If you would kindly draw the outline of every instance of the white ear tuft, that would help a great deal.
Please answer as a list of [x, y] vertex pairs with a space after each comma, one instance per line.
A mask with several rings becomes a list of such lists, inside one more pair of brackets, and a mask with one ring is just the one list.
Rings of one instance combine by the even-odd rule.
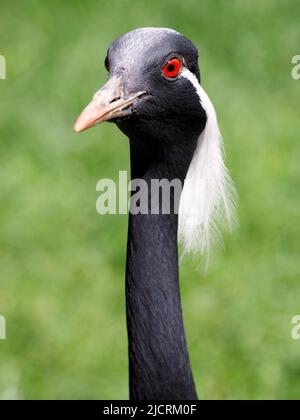
[[231, 178], [224, 163], [223, 142], [219, 128], [216, 113], [213, 104], [195, 76], [188, 70], [184, 68], [182, 75], [192, 83], [200, 99], [201, 104], [207, 115], [206, 127], [199, 137], [197, 147], [192, 161], [190, 165], [180, 201], [179, 218], [179, 238], [183, 244], [185, 252], [192, 253], [209, 254], [210, 247], [214, 239], [220, 239], [220, 228], [222, 224], [227, 223], [231, 229], [234, 223], [234, 213], [237, 194]]

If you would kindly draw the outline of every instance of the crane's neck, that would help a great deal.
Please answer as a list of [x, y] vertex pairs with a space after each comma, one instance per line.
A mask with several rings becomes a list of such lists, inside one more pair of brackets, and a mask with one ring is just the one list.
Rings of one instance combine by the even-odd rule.
[[[130, 214], [127, 255], [126, 282], [127, 323], [128, 328], [129, 348], [130, 398], [136, 400], [190, 400], [197, 399], [185, 337], [179, 288], [177, 234], [178, 223], [177, 208], [180, 203], [175, 203], [169, 214]], [[132, 178], [144, 179], [149, 187], [149, 210], [153, 200], [157, 198], [151, 197], [151, 179], [166, 180], [180, 179], [183, 183], [196, 146], [198, 133], [190, 134], [189, 138], [183, 137], [179, 147], [172, 143], [172, 139], [158, 142], [154, 139], [130, 137]]]

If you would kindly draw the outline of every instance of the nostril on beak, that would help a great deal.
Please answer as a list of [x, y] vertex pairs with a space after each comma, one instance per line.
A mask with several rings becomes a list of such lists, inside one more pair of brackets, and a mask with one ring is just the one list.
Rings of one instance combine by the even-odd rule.
[[114, 98], [108, 103], [111, 104], [121, 99], [121, 97], [119, 96]]

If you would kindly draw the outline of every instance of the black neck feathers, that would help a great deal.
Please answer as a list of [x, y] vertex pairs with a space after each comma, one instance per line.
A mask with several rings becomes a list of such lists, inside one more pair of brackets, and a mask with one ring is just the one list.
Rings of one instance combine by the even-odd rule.
[[[197, 396], [193, 379], [185, 337], [181, 305], [178, 272], [178, 256], [177, 239], [178, 217], [174, 207], [170, 214], [130, 214], [129, 221], [126, 278], [127, 321], [129, 345], [130, 398], [134, 400], [196, 400]], [[184, 180], [196, 146], [198, 134], [190, 131], [186, 137], [182, 136], [180, 144], [172, 143], [173, 134], [165, 135], [160, 132], [161, 141], [143, 136], [138, 138], [132, 134], [130, 138], [132, 178], [143, 178], [149, 186], [152, 179], [176, 179]], [[152, 198], [149, 193], [149, 209]]]

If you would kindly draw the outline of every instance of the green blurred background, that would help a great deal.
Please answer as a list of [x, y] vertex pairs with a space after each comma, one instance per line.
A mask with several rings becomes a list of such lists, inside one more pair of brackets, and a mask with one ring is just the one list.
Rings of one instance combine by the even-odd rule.
[[232, 236], [226, 236], [224, 249], [211, 264], [206, 275], [196, 262], [186, 261], [180, 266], [185, 322], [195, 378], [200, 396], [205, 399], [267, 399], [300, 398], [300, 343], [291, 339], [291, 318], [300, 312], [300, 263], [299, 182], [300, 142], [299, 105], [300, 83], [291, 78], [291, 57], [300, 53], [299, 34], [300, 2], [285, 0], [161, 0], [143, 1], [115, 0], [13, 1], [1, 3], [0, 30], [0, 53], [7, 59], [7, 80], [0, 80], [0, 221], [0, 313], [7, 318], [7, 341], [0, 341], [0, 398], [49, 399], [128, 399], [127, 374], [127, 349], [124, 298], [124, 270], [127, 223], [127, 216], [98, 216], [95, 209], [97, 181], [101, 178], [117, 179], [119, 170], [129, 169], [128, 142], [115, 126], [107, 124], [77, 136], [72, 131], [72, 125], [82, 108], [106, 79], [103, 61], [110, 42], [124, 32], [140, 26], [161, 26], [174, 28], [191, 38], [199, 48], [203, 84], [216, 106], [227, 149], [228, 163], [240, 195], [239, 228]]

